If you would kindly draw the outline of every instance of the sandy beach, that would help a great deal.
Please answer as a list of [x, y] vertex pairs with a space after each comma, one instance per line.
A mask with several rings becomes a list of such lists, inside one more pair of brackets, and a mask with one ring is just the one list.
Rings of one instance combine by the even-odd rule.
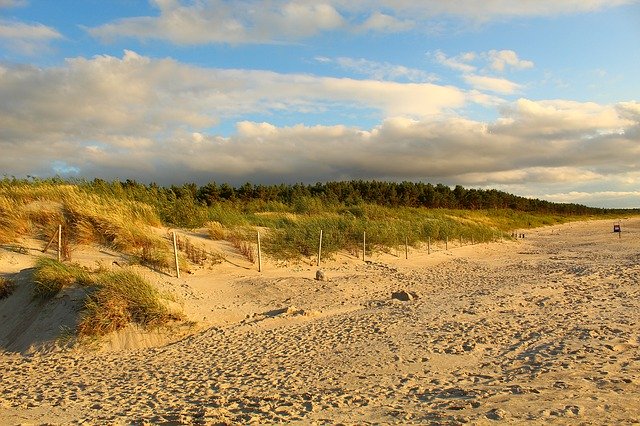
[[[322, 262], [327, 281], [317, 281], [315, 260], [287, 264], [266, 262], [262, 273], [243, 259], [193, 270], [179, 278], [148, 271], [144, 274], [162, 290], [175, 293], [192, 323], [151, 333], [129, 330], [107, 340], [99, 349], [94, 345], [70, 345], [59, 327], [74, 327], [74, 294], [61, 295], [57, 305], [36, 306], [29, 302], [29, 270], [36, 255], [1, 250], [0, 274], [16, 279], [18, 291], [0, 304], [0, 424], [433, 424], [640, 424], [640, 218], [622, 219], [622, 235], [612, 233], [612, 220], [582, 222], [525, 231], [525, 239], [448, 248], [432, 253], [411, 248], [408, 259], [401, 253], [376, 254], [366, 262], [345, 254]], [[88, 265], [117, 255], [89, 247], [73, 254], [78, 262]], [[417, 295], [406, 302], [390, 297], [398, 290]]]

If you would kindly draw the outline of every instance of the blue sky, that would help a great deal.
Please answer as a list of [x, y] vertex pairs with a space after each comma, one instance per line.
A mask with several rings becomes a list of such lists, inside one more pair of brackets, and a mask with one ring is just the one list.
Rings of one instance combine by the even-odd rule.
[[405, 0], [247, 1], [201, 0], [0, 0], [0, 173], [10, 176], [53, 176], [119, 178], [166, 184], [210, 181], [240, 183], [314, 182], [341, 179], [370, 179], [409, 180], [505, 190], [519, 195], [605, 207], [640, 207], [640, 0], [504, 0], [470, 1]]

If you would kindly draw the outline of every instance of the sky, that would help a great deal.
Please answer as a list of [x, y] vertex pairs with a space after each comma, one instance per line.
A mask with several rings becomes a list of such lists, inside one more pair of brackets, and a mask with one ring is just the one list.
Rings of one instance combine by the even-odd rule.
[[429, 182], [471, 188], [496, 189], [522, 196], [601, 207], [640, 207], [640, 0], [165, 0], [0, 0], [0, 176], [129, 179], [166, 185], [186, 183], [311, 183], [352, 179]]

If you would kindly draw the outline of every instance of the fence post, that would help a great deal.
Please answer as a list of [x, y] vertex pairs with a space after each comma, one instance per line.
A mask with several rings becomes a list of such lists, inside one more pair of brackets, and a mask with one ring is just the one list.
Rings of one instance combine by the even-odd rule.
[[431, 252], [431, 240], [429, 235], [428, 240], [428, 254], [432, 253]]
[[317, 261], [317, 265], [319, 268], [321, 261], [322, 241], [323, 237], [323, 230], [320, 230], [319, 244], [318, 251]]
[[449, 251], [448, 250], [448, 234], [445, 238], [445, 250]]
[[363, 232], [363, 261], [365, 261], [366, 251], [366, 232]]
[[260, 234], [258, 230], [257, 235], [257, 240], [258, 260], [258, 271], [261, 272], [262, 272], [261, 252], [261, 247]]
[[405, 236], [405, 259], [408, 259], [408, 238], [409, 237]]
[[180, 278], [180, 274], [178, 256], [177, 242], [176, 235], [175, 231], [172, 232], [173, 238], [173, 242], [174, 258], [175, 262], [176, 274], [177, 278]]
[[57, 259], [59, 263], [61, 261], [62, 243], [62, 225], [59, 225], [58, 230], [58, 240]]

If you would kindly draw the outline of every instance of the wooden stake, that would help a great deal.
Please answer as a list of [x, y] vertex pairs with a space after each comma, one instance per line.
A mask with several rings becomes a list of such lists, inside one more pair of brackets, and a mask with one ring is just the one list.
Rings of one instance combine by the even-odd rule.
[[258, 231], [257, 233], [257, 240], [258, 260], [258, 271], [261, 272], [262, 272], [261, 250], [261, 248], [260, 234]]
[[58, 232], [56, 231], [48, 243], [42, 251], [43, 253], [47, 253], [46, 252], [58, 235]]
[[405, 236], [405, 259], [408, 259], [408, 238], [409, 237]]
[[175, 262], [176, 274], [177, 278], [180, 278], [180, 274], [178, 256], [177, 242], [176, 235], [175, 231], [172, 232], [173, 236], [173, 240], [174, 258]]
[[61, 261], [62, 243], [62, 225], [59, 225], [58, 230], [58, 244], [57, 259], [59, 263]]
[[323, 230], [320, 230], [319, 244], [317, 260], [317, 265], [319, 268], [321, 261], [322, 241], [323, 235]]
[[366, 251], [366, 232], [363, 232], [363, 261], [365, 261]]
[[431, 252], [431, 240], [429, 236], [428, 238], [428, 254], [432, 253]]
[[445, 250], [448, 250], [448, 236], [446, 236], [445, 239]]

